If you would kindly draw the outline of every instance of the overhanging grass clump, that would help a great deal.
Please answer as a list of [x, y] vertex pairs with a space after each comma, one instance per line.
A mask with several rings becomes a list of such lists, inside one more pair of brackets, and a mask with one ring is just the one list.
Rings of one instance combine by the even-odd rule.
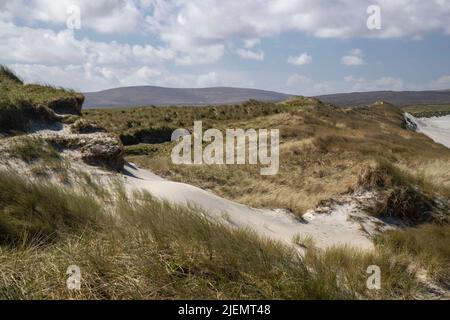
[[438, 208], [434, 199], [435, 195], [433, 186], [425, 180], [409, 174], [396, 167], [392, 163], [385, 159], [380, 159], [375, 166], [369, 166], [359, 179], [359, 185], [370, 190], [377, 190], [379, 194], [379, 198], [372, 210], [375, 215], [385, 217], [392, 217], [415, 225], [427, 222], [431, 222], [437, 219], [448, 219], [448, 215], [439, 215], [438, 213], [443, 208]]
[[84, 99], [82, 95], [71, 91], [46, 85], [24, 84], [21, 79], [17, 76], [9, 69], [0, 65], [0, 132], [19, 131], [25, 130], [31, 120], [36, 121], [55, 121], [55, 115], [53, 111], [68, 109], [81, 109], [81, 105]]

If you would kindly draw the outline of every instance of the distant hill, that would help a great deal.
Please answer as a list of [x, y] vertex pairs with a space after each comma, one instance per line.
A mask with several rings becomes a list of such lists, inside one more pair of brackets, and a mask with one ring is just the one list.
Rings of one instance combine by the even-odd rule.
[[[86, 98], [84, 105], [85, 108], [103, 108], [126, 107], [144, 106], [153, 105], [161, 106], [170, 105], [212, 105], [240, 103], [251, 99], [268, 102], [277, 102], [285, 100], [291, 97], [291, 95], [271, 91], [252, 89], [224, 87], [201, 88], [197, 89], [189, 88], [170, 88], [151, 86], [138, 86], [134, 87], [126, 87], [118, 88], [97, 92], [85, 93]], [[385, 91], [342, 93], [318, 96], [319, 99], [325, 102], [341, 106], [357, 106], [370, 104], [378, 100], [382, 100], [398, 106], [421, 104], [450, 104], [450, 90], [444, 91], [404, 91], [400, 92], [392, 91]]]
[[203, 105], [240, 103], [252, 99], [269, 102], [276, 102], [288, 99], [290, 95], [270, 91], [251, 89], [224, 87], [203, 88], [197, 89], [168, 88], [151, 86], [140, 86], [136, 87], [125, 87], [90, 93], [85, 93], [86, 98], [84, 105], [85, 108], [100, 108], [123, 107], [154, 105]]
[[397, 106], [402, 106], [420, 104], [450, 104], [450, 90], [443, 91], [385, 91], [363, 92], [333, 94], [320, 96], [318, 98], [324, 102], [330, 103], [341, 106], [357, 106], [370, 104], [378, 100], [382, 100]]

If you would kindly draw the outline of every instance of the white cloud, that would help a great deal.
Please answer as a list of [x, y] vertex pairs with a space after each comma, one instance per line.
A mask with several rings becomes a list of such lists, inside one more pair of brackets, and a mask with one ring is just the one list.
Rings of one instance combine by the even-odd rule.
[[152, 64], [167, 60], [175, 59], [176, 55], [175, 52], [167, 48], [159, 47], [154, 47], [150, 45], [136, 45], [120, 44], [116, 42], [100, 42], [92, 41], [86, 38], [81, 40], [76, 39], [72, 30], [64, 30], [57, 32], [52, 30], [26, 27], [19, 27], [10, 22], [4, 22], [0, 21], [0, 46], [1, 58], [4, 60], [30, 64], [28, 63], [46, 64], [50, 65], [61, 64], [69, 65], [90, 63], [95, 64], [108, 64], [141, 63]]
[[144, 18], [139, 10], [139, 6], [132, 0], [60, 0], [56, 1], [52, 0], [30, 0], [26, 1], [22, 0], [4, 0], [4, 5], [7, 11], [29, 22], [37, 21], [60, 26], [65, 27], [69, 15], [67, 9], [71, 6], [76, 6], [80, 8], [81, 12], [81, 19], [82, 27], [86, 27], [102, 33], [127, 33], [136, 31], [143, 22]]
[[219, 60], [223, 57], [225, 50], [225, 45], [210, 45], [212, 46], [194, 47], [187, 47], [183, 50], [173, 49], [179, 52], [179, 57], [175, 60], [178, 65], [188, 66], [192, 65], [205, 64], [211, 64]]
[[309, 85], [313, 83], [313, 80], [305, 76], [297, 74], [290, 75], [287, 81], [286, 84], [289, 87], [296, 87], [300, 86]]
[[[356, 2], [351, 0], [339, 0], [331, 2], [308, 0], [283, 0], [271, 1], [263, 5], [258, 1], [251, 0], [231, 1], [206, 0], [59, 0], [3, 0], [0, 5], [2, 17], [11, 16], [20, 17], [29, 23], [40, 22], [65, 28], [68, 6], [75, 5], [81, 8], [82, 26], [102, 33], [151, 32], [160, 37], [172, 50], [179, 51], [184, 58], [180, 60], [180, 64], [213, 63], [222, 57], [225, 42], [231, 39], [245, 39], [248, 43], [247, 50], [253, 46], [252, 41], [260, 41], [261, 38], [274, 36], [284, 32], [302, 32], [321, 38], [349, 38], [356, 37], [379, 38], [393, 38], [400, 37], [419, 38], [429, 33], [441, 33], [450, 34], [450, 28], [447, 23], [450, 19], [450, 2], [445, 0], [432, 0], [428, 1], [406, 0], [397, 1], [385, 0], [365, 0]], [[368, 30], [366, 23], [367, 18], [366, 9], [371, 4], [379, 5], [382, 11], [382, 26], [380, 30]], [[208, 51], [214, 51], [209, 56]]]
[[351, 49], [347, 55], [342, 57], [341, 59], [341, 63], [346, 66], [359, 66], [365, 64], [365, 62], [363, 58], [363, 54], [361, 50], [359, 49]]
[[[303, 31], [319, 37], [328, 37], [345, 38], [357, 36], [377, 37], [384, 38], [388, 37], [409, 36], [431, 32], [445, 32], [448, 27], [447, 23], [450, 13], [450, 2], [441, 0], [434, 0], [423, 2], [412, 0], [393, 1], [389, 0], [366, 0], [357, 2], [349, 0], [325, 1], [301, 0], [282, 0], [272, 1], [264, 5], [257, 1], [247, 0], [235, 1], [201, 0], [190, 1], [182, 0], [154, 0], [152, 4], [156, 10], [150, 15], [153, 19], [152, 26], [163, 32], [163, 37], [168, 37], [178, 31], [196, 39], [211, 40], [215, 38], [227, 38], [233, 36], [244, 36], [258, 38], [276, 34], [285, 31]], [[366, 13], [367, 7], [375, 3], [381, 7], [384, 27], [376, 33], [366, 28], [366, 21], [368, 17]]]
[[[415, 0], [392, 1], [388, 0], [366, 0], [362, 1], [344, 0], [331, 1], [301, 0], [280, 0], [267, 2], [262, 5], [260, 1], [248, 0], [233, 1], [203, 0], [188, 1], [184, 0], [154, 0], [150, 2], [153, 10], [146, 17], [147, 26], [173, 49], [181, 51], [189, 55], [194, 48], [223, 44], [230, 39], [259, 39], [275, 36], [284, 32], [301, 32], [320, 38], [376, 38], [380, 39], [406, 37], [410, 38], [423, 36], [430, 33], [450, 34], [450, 28], [447, 23], [450, 19], [450, 1], [442, 0], [419, 1]], [[382, 12], [382, 26], [380, 30], [369, 30], [366, 25], [367, 16], [366, 9], [371, 4], [380, 5]], [[200, 57], [192, 56], [192, 64], [201, 61]]]
[[115, 65], [102, 66], [90, 64], [62, 65], [49, 66], [41, 64], [22, 64], [16, 63], [7, 65], [29, 83], [43, 83], [70, 88], [84, 92], [97, 91], [117, 87], [127, 86], [150, 85], [169, 87], [201, 87], [220, 86], [253, 87], [254, 83], [243, 74], [226, 71], [215, 71], [207, 73], [173, 73], [162, 67]]
[[[450, 28], [447, 22], [450, 20], [450, 0], [431, 0], [427, 1], [407, 0], [396, 1], [386, 0], [365, 0], [356, 2], [352, 0], [337, 0], [332, 2], [321, 0], [280, 0], [267, 2], [262, 5], [260, 1], [250, 0], [230, 1], [208, 0], [60, 0], [4, 0], [0, 3], [1, 15], [4, 19], [12, 16], [19, 17], [28, 24], [40, 22], [61, 28], [65, 28], [67, 17], [67, 6], [76, 5], [81, 8], [82, 26], [103, 33], [145, 33], [150, 32], [159, 37], [170, 49], [180, 54], [179, 65], [189, 65], [213, 63], [223, 58], [226, 43], [232, 39], [240, 39], [247, 42], [245, 49], [250, 49], [263, 38], [275, 36], [284, 32], [300, 32], [321, 38], [396, 38], [400, 37], [419, 38], [430, 33], [450, 34]], [[366, 12], [367, 7], [373, 4], [379, 5], [382, 12], [382, 26], [380, 30], [368, 30], [366, 23], [368, 16]], [[352, 59], [356, 64], [358, 59]]]
[[298, 74], [291, 74], [288, 78], [285, 85], [289, 88], [289, 92], [296, 95], [300, 95], [313, 96], [338, 92], [343, 89], [340, 86], [343, 84], [341, 82], [317, 81], [306, 76]]
[[311, 56], [306, 53], [302, 53], [301, 55], [297, 56], [290, 56], [287, 61], [288, 61], [289, 64], [300, 66], [308, 64], [312, 62], [312, 56]]
[[217, 85], [219, 81], [218, 76], [216, 72], [210, 72], [210, 73], [198, 76], [197, 81], [197, 86], [200, 87], [208, 87], [215, 86]]
[[387, 90], [398, 91], [405, 90], [406, 86], [404, 82], [401, 78], [391, 77], [388, 76], [375, 79], [367, 79], [362, 77], [358, 78], [351, 76], [345, 76], [344, 81], [352, 85], [351, 90], [354, 91], [374, 91]]
[[430, 87], [431, 89], [440, 90], [449, 90], [450, 88], [450, 75], [444, 75], [435, 80], [431, 82]]
[[286, 85], [292, 94], [297, 94], [313, 96], [314, 95], [320, 95], [332, 93], [357, 92], [378, 91], [430, 90], [450, 90], [450, 75], [444, 75], [434, 80], [417, 83], [408, 82], [399, 77], [387, 76], [372, 79], [363, 77], [348, 76], [344, 77], [343, 81], [319, 81], [297, 74], [293, 74], [287, 78]]
[[236, 51], [239, 56], [244, 59], [251, 59], [260, 61], [264, 60], [264, 56], [265, 56], [264, 52], [261, 50], [255, 51], [243, 49], [239, 49]]
[[[311, 37], [347, 39], [356, 38], [375, 38], [379, 39], [396, 38], [421, 39], [430, 34], [450, 34], [450, 0], [419, 1], [415, 0], [365, 0], [357, 2], [350, 0], [338, 0], [331, 2], [323, 0], [281, 0], [264, 2], [252, 0], [228, 1], [204, 0], [1, 0], [0, 5], [0, 61], [9, 65], [16, 65], [23, 73], [33, 79], [51, 80], [58, 84], [81, 88], [97, 88], [141, 82], [171, 86], [222, 85], [227, 84], [242, 85], [254, 83], [249, 78], [240, 79], [237, 72], [226, 73], [215, 65], [209, 70], [189, 66], [218, 63], [228, 52], [246, 59], [264, 60], [268, 49], [262, 50], [261, 43], [266, 38], [285, 33], [304, 33]], [[304, 83], [305, 79], [299, 75], [286, 82], [307, 86], [312, 91], [353, 88], [409, 87], [402, 79], [394, 77], [383, 77], [379, 79], [355, 79], [345, 82], [346, 88], [335, 82], [316, 82]], [[382, 12], [382, 26], [380, 30], [368, 30], [366, 26], [366, 7], [371, 4], [380, 5]], [[82, 32], [66, 30], [67, 10], [68, 5], [77, 5], [81, 8]], [[365, 63], [361, 50], [353, 50], [341, 58], [344, 65], [360, 65]], [[296, 57], [290, 57], [289, 64], [302, 65], [312, 62], [312, 57], [305, 53]], [[444, 76], [425, 85], [435, 88], [448, 88], [449, 76]], [[130, 38], [118, 37], [118, 42], [111, 41], [115, 34], [131, 33]], [[167, 63], [175, 63], [179, 68], [172, 72], [167, 71]], [[285, 73], [280, 83], [284, 83]]]
[[[248, 59], [261, 61], [265, 59], [265, 55], [264, 51], [260, 48], [261, 43], [261, 39], [244, 39], [243, 42], [243, 48], [240, 48], [235, 51], [237, 55], [241, 57], [243, 59]], [[233, 45], [230, 46], [233, 47]]]
[[256, 46], [256, 45], [260, 45], [261, 44], [261, 40], [259, 39], [247, 39], [245, 40], [244, 41], [244, 47], [248, 49], [250, 49]]

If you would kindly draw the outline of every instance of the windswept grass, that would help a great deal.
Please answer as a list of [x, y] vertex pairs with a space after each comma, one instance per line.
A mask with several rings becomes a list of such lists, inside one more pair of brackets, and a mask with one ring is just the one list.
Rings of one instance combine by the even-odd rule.
[[[371, 166], [361, 175], [358, 185], [370, 190], [377, 190], [379, 199], [372, 210], [375, 215], [385, 217], [392, 217], [408, 223], [417, 224], [434, 221], [444, 222], [448, 222], [450, 218], [448, 203], [442, 203], [438, 205], [435, 199], [436, 193], [436, 189], [435, 185], [425, 178], [413, 175], [395, 166], [384, 158], [380, 158], [375, 166]], [[446, 197], [450, 197], [450, 188], [443, 186], [439, 193]]]
[[9, 246], [13, 247], [27, 244], [52, 242], [59, 238], [62, 232], [76, 230], [92, 223], [101, 217], [101, 207], [95, 200], [88, 196], [75, 194], [68, 190], [49, 184], [34, 182], [29, 182], [11, 173], [0, 171], [0, 246]]
[[438, 281], [448, 288], [450, 288], [450, 225], [425, 224], [416, 228], [412, 228], [400, 231], [389, 231], [377, 238], [377, 242], [380, 247], [388, 249], [395, 255], [406, 254], [411, 256], [411, 260], [425, 268], [430, 276]]
[[[418, 290], [413, 271], [409, 270], [407, 262], [378, 253], [364, 253], [347, 248], [336, 248], [323, 252], [310, 249], [303, 258], [291, 247], [275, 242], [262, 239], [249, 231], [233, 229], [213, 222], [196, 209], [174, 206], [156, 200], [146, 193], [139, 193], [129, 198], [122, 190], [112, 196], [113, 204], [108, 205], [80, 194], [69, 194], [57, 187], [29, 182], [1, 173], [0, 194], [2, 235], [9, 235], [0, 242], [0, 298], [7, 299], [261, 299], [317, 299], [412, 298]], [[371, 291], [366, 288], [367, 267], [374, 264], [383, 269], [383, 285], [381, 291]], [[66, 287], [66, 268], [74, 264], [80, 267], [82, 275], [81, 291], [69, 291]], [[42, 234], [53, 241], [42, 242]], [[106, 210], [113, 214], [113, 220]]]
[[10, 81], [19, 84], [23, 84], [23, 82], [12, 70], [5, 66], [0, 65], [0, 81]]
[[214, 126], [217, 122], [232, 121], [251, 119], [257, 116], [265, 116], [280, 113], [284, 108], [283, 106], [271, 103], [263, 103], [255, 101], [249, 101], [240, 105], [231, 105], [208, 107], [157, 107], [153, 106], [140, 108], [115, 109], [103, 110], [85, 110], [83, 113], [86, 119], [97, 123], [104, 127], [109, 131], [118, 134], [121, 138], [124, 144], [129, 145], [141, 143], [160, 143], [170, 141], [171, 133], [176, 129], [181, 127], [190, 128], [193, 126], [195, 120], [202, 120], [205, 129]]

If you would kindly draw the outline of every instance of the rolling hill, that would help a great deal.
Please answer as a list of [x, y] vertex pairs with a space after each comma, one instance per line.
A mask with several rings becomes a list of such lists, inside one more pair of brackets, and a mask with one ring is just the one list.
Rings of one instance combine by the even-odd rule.
[[345, 93], [325, 95], [318, 97], [321, 100], [325, 102], [341, 106], [358, 106], [371, 104], [375, 101], [382, 100], [398, 106], [404, 106], [418, 104], [450, 104], [450, 90], [443, 91], [385, 91], [363, 92]]
[[170, 88], [150, 86], [140, 86], [136, 87], [128, 87], [118, 88], [92, 93], [85, 93], [86, 99], [84, 106], [88, 108], [130, 107], [134, 106], [155, 105], [198, 105], [227, 104], [240, 103], [252, 99], [267, 102], [276, 102], [285, 100], [291, 96], [286, 94], [268, 91], [253, 89], [223, 87], [203, 88], [198, 89], [186, 88]]
[[[277, 92], [254, 89], [223, 87], [199, 88], [171, 88], [151, 86], [138, 86], [134, 87], [126, 87], [111, 89], [103, 91], [85, 93], [86, 99], [84, 105], [86, 109], [99, 108], [130, 107], [153, 105], [159, 106], [178, 105], [213, 105], [241, 103], [252, 99], [265, 102], [278, 102], [288, 99], [291, 95]], [[386, 101], [398, 106], [402, 106], [418, 104], [450, 104], [450, 90], [444, 91], [385, 91], [342, 93], [318, 96], [321, 101], [341, 106], [358, 106], [367, 105], [379, 100]]]

